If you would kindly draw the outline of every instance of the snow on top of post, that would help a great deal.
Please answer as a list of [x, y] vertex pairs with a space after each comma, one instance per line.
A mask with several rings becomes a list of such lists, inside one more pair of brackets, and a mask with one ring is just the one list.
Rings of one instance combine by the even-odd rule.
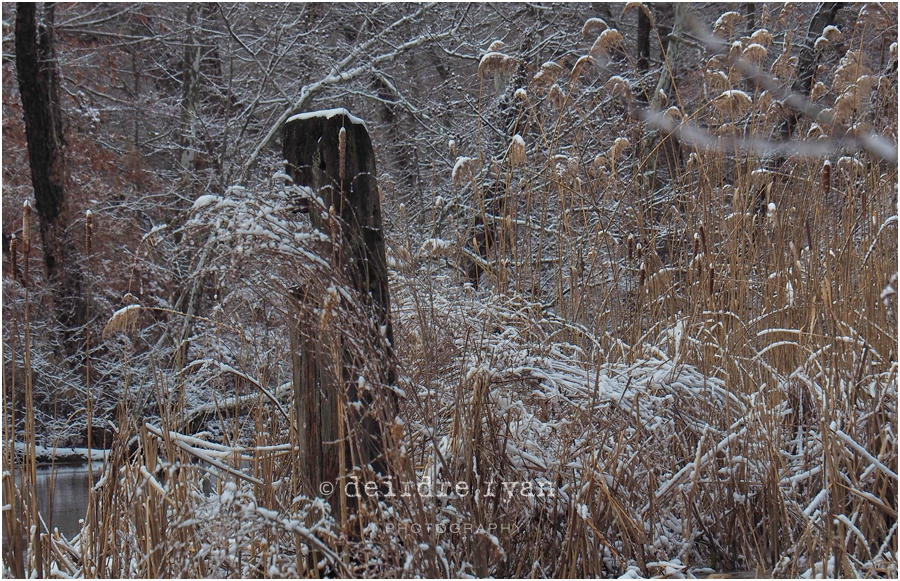
[[336, 108], [332, 109], [306, 112], [291, 116], [286, 122], [287, 123], [297, 120], [304, 120], [318, 117], [322, 117], [329, 119], [337, 115], [343, 115], [347, 117], [351, 123], [361, 125], [365, 128], [366, 126], [365, 122], [361, 119], [352, 115], [346, 108]]

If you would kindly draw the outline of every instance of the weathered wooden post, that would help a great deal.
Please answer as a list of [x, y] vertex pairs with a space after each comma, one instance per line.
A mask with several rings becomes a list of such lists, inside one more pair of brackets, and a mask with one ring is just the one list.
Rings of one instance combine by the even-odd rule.
[[[312, 226], [332, 236], [331, 257], [332, 267], [359, 297], [360, 305], [353, 305], [351, 312], [364, 313], [351, 329], [340, 329], [340, 346], [327, 345], [319, 337], [319, 321], [310, 317], [305, 321], [301, 319], [292, 337], [295, 408], [301, 445], [301, 468], [308, 477], [312, 495], [328, 489], [327, 483], [339, 487], [342, 477], [352, 468], [351, 457], [361, 466], [371, 465], [376, 472], [386, 475], [386, 465], [382, 453], [382, 431], [377, 411], [393, 410], [396, 405], [394, 393], [380, 387], [395, 382], [388, 279], [379, 192], [377, 186], [374, 153], [365, 124], [342, 108], [296, 115], [287, 120], [283, 134], [283, 150], [288, 172], [295, 184], [310, 187], [323, 202], [322, 207], [313, 201], [301, 209], [309, 212]], [[366, 366], [372, 369], [374, 361], [379, 385], [360, 391], [359, 370]], [[323, 297], [296, 296], [301, 303], [322, 305]], [[342, 424], [342, 404], [346, 404], [346, 424]], [[345, 334], [351, 331], [365, 335], [351, 338]], [[366, 345], [368, 353], [360, 353], [359, 343]], [[386, 407], [375, 407], [377, 398]], [[338, 509], [337, 498], [331, 497], [332, 503]]]

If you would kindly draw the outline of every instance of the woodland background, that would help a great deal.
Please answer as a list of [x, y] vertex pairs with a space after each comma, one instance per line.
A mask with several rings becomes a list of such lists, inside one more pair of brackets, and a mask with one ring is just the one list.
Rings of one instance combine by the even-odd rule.
[[[28, 523], [38, 524], [29, 490], [4, 476], [4, 503], [26, 506], [24, 520], [6, 519], [5, 538], [23, 535], [21, 551], [3, 552], [6, 572], [155, 577], [171, 575], [688, 576], [726, 569], [754, 569], [780, 576], [897, 576], [897, 16], [895, 4], [323, 4], [39, 4], [35, 45], [52, 93], [49, 135], [58, 154], [42, 172], [56, 193], [52, 212], [37, 194], [23, 119], [16, 4], [3, 3], [3, 330], [4, 464], [14, 466], [16, 445], [110, 448], [94, 509], [78, 539], [24, 534]], [[281, 163], [281, 125], [292, 113], [343, 106], [366, 122], [375, 147], [390, 270], [400, 412], [389, 433], [395, 473], [476, 484], [494, 479], [549, 482], [561, 492], [551, 500], [428, 499], [410, 506], [375, 505], [348, 524], [306, 489], [291, 462], [291, 290], [301, 285], [324, 299], [312, 335], [326, 342], [353, 333], [354, 313], [309, 266], [306, 241], [315, 238]], [[515, 533], [463, 535], [385, 526], [395, 523], [513, 523]], [[178, 468], [212, 458], [253, 479], [218, 471], [214, 494], [201, 494], [203, 471]]]

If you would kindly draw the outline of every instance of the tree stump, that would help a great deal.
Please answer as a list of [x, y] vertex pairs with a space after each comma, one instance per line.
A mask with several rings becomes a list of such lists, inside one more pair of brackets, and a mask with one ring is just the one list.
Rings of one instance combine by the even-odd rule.
[[[386, 476], [381, 424], [396, 408], [394, 392], [381, 387], [395, 383], [388, 279], [380, 199], [377, 185], [374, 152], [365, 124], [342, 109], [300, 114], [287, 120], [283, 133], [283, 151], [289, 173], [295, 184], [309, 187], [323, 202], [321, 206], [314, 200], [306, 206], [313, 227], [331, 236], [331, 246], [322, 249], [326, 260], [329, 249], [334, 279], [343, 281], [360, 301], [347, 311], [362, 314], [351, 329], [339, 328], [339, 339], [330, 345], [321, 334], [318, 317], [301, 317], [292, 334], [295, 410], [301, 448], [301, 471], [308, 476], [311, 495], [319, 495], [330, 483], [338, 487], [355, 462], [360, 467], [371, 466], [375, 472]], [[303, 289], [295, 297], [307, 306], [299, 312], [312, 313], [311, 306], [322, 306], [323, 299]], [[359, 389], [360, 369], [375, 369], [374, 387]], [[367, 353], [359, 352], [363, 344]]]

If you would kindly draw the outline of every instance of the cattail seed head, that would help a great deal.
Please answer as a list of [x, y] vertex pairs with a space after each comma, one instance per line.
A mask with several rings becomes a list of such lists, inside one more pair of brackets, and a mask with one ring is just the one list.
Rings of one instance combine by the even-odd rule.
[[560, 75], [564, 70], [562, 66], [557, 63], [552, 61], [544, 62], [540, 69], [533, 78], [532, 83], [539, 87], [548, 86], [555, 82]]
[[346, 150], [346, 140], [347, 142], [346, 129], [341, 127], [338, 135], [339, 157], [339, 180], [345, 180]]
[[710, 297], [714, 295], [714, 286], [715, 278], [714, 265], [710, 262], [709, 267], [708, 288]]
[[614, 29], [607, 29], [602, 31], [590, 49], [590, 55], [595, 57], [600, 56], [609, 57], [610, 52], [615, 48], [620, 48], [624, 47], [624, 38], [618, 30]]
[[477, 164], [476, 160], [470, 157], [463, 156], [458, 157], [451, 174], [454, 185], [458, 186], [465, 183], [472, 178], [477, 168]]
[[645, 285], [646, 279], [646, 265], [642, 262], [640, 267], [639, 276], [639, 287], [643, 287]]
[[491, 74], [504, 74], [512, 72], [515, 68], [517, 63], [514, 58], [502, 53], [496, 52], [487, 52], [480, 61], [478, 69], [479, 77], [483, 78]]
[[699, 233], [703, 251], [705, 253], [708, 251], [707, 242], [704, 228], [702, 224], [700, 224], [699, 229]]
[[27, 255], [29, 253], [31, 244], [31, 223], [32, 207], [30, 201], [26, 200], [23, 207], [23, 254]]
[[630, 143], [628, 139], [624, 137], [618, 137], [613, 144], [608, 152], [608, 156], [611, 160], [616, 161], [620, 158], [623, 152], [630, 147]]
[[85, 251], [87, 255], [90, 255], [92, 251], [93, 225], [92, 210], [87, 210], [85, 218], [86, 218], [85, 229]]
[[608, 27], [607, 23], [602, 18], [590, 18], [585, 23], [582, 30], [582, 36], [588, 36], [594, 34], [598, 34], [607, 29]]
[[772, 34], [765, 28], [762, 28], [757, 30], [751, 35], [750, 39], [751, 43], [759, 44], [767, 48], [771, 42], [772, 42], [773, 38]]
[[641, 10], [650, 22], [651, 27], [656, 28], [656, 23], [655, 18], [647, 6], [641, 2], [631, 1], [633, 2], [628, 2], [622, 12], [623, 16], [633, 8], [637, 8]]
[[827, 39], [830, 43], [837, 44], [844, 41], [843, 35], [838, 28], [832, 25], [828, 25], [823, 31], [822, 36]]
[[821, 81], [817, 81], [813, 86], [810, 91], [810, 101], [816, 101], [827, 93], [827, 88]]
[[751, 43], [743, 50], [742, 57], [745, 60], [756, 65], [764, 61], [767, 55], [767, 50], [763, 45], [756, 43]]
[[823, 165], [822, 172], [822, 182], [823, 194], [829, 194], [831, 189], [831, 162], [828, 160], [826, 160]]
[[634, 238], [633, 234], [629, 234], [627, 240], [627, 248], [628, 258], [629, 262], [633, 260], [634, 244]]
[[548, 93], [548, 99], [553, 106], [560, 109], [565, 102], [565, 96], [559, 84], [554, 83], [551, 87]]
[[728, 90], [723, 92], [720, 96], [713, 100], [714, 106], [720, 111], [724, 113], [728, 113], [734, 116], [740, 115], [749, 109], [752, 104], [752, 98], [745, 92], [738, 90]]
[[527, 160], [526, 144], [520, 134], [515, 134], [513, 137], [508, 150], [508, 157], [510, 165], [515, 166], [524, 164]]
[[595, 62], [593, 58], [589, 55], [584, 55], [578, 59], [570, 74], [570, 81], [573, 81], [579, 77], [586, 69], [589, 65]]
[[608, 80], [604, 86], [604, 90], [611, 91], [613, 95], [622, 96], [627, 104], [631, 104], [633, 100], [633, 94], [629, 83], [622, 77], [618, 75], [615, 75]]
[[743, 20], [743, 15], [738, 12], [730, 11], [723, 14], [718, 18], [713, 27], [715, 36], [722, 38], [727, 38], [731, 33], [737, 23]]

